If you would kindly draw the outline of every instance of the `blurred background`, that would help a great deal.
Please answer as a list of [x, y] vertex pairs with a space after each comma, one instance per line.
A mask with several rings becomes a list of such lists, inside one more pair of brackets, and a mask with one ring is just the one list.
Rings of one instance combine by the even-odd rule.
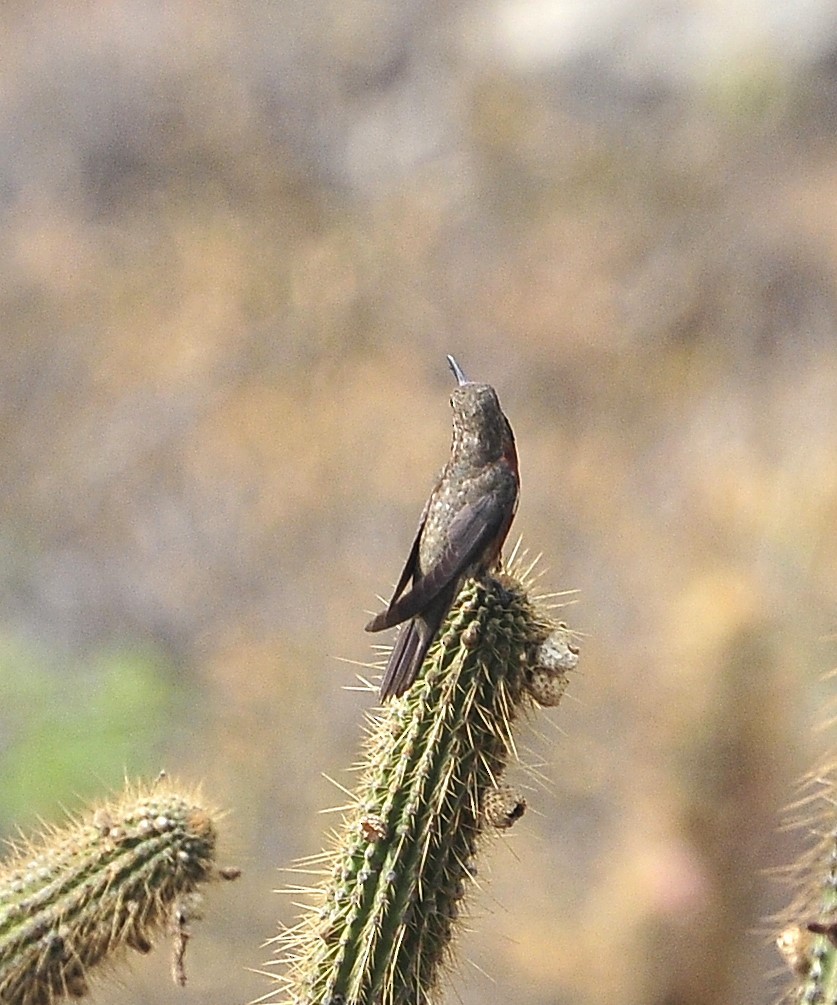
[[764, 920], [787, 896], [764, 871], [797, 855], [800, 837], [777, 830], [797, 778], [815, 763], [827, 738], [813, 730], [832, 684], [837, 603], [837, 8], [826, 0], [757, 3], [648, 0], [320, 0], [6, 2], [0, 15], [0, 832], [7, 835], [160, 769], [194, 782], [229, 812], [221, 861], [244, 868], [240, 883], [214, 891], [188, 952], [189, 987], [172, 989], [165, 949], [140, 960], [93, 996], [112, 1003], [242, 1002], [268, 991], [260, 943], [297, 915], [279, 868], [318, 849], [331, 819], [317, 812], [343, 799], [321, 773], [348, 783], [371, 695], [344, 689], [374, 652], [362, 625], [397, 578], [426, 495], [449, 449], [449, 351], [471, 377], [495, 384], [517, 435], [524, 485], [514, 536], [542, 558], [543, 590], [578, 590], [562, 617], [583, 634], [582, 667], [562, 708], [539, 716], [522, 741], [523, 759], [547, 780], [517, 770], [531, 811], [490, 853], [447, 1000], [475, 1003], [676, 1005], [772, 1002], [785, 982]]

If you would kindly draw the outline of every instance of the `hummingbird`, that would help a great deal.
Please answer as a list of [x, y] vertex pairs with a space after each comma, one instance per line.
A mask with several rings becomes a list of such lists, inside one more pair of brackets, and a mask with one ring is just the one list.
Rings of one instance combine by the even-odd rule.
[[388, 607], [365, 626], [367, 632], [377, 632], [402, 624], [384, 672], [380, 689], [381, 702], [404, 693], [416, 679], [425, 657], [466, 578], [483, 578], [499, 563], [501, 550], [517, 509], [519, 489], [519, 468], [513, 432], [492, 385], [468, 381], [454, 357], [446, 356], [457, 382], [450, 399], [453, 415], [451, 453], [422, 512], [415, 538]]

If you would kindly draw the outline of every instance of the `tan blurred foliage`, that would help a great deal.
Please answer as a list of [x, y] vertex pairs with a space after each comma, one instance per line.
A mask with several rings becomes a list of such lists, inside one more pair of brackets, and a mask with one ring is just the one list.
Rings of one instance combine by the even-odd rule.
[[[619, 999], [621, 1005], [719, 1005], [767, 1000], [774, 956], [757, 930], [779, 896], [761, 871], [792, 854], [777, 814], [823, 739], [813, 737], [837, 606], [837, 340], [835, 334], [837, 167], [835, 57], [783, 66], [778, 56], [709, 72], [701, 86], [660, 82], [633, 90], [595, 64], [525, 72], [473, 49], [491, 3], [327, 4], [90, 2], [78, 6], [8, 4], [0, 22], [5, 63], [0, 84], [0, 268], [3, 323], [0, 381], [0, 607], [4, 632], [83, 652], [115, 637], [160, 648], [189, 691], [192, 714], [171, 741], [169, 769], [206, 781], [214, 800], [226, 806], [243, 883], [218, 895], [193, 944], [189, 1000], [240, 1001], [263, 992], [258, 943], [296, 910], [269, 892], [283, 881], [273, 870], [317, 849], [325, 823], [316, 810], [341, 797], [320, 778], [353, 762], [367, 696], [341, 690], [371, 651], [361, 626], [395, 579], [448, 438], [446, 352], [454, 352], [469, 375], [495, 384], [517, 434], [524, 486], [515, 529], [543, 559], [545, 589], [580, 591], [566, 618], [586, 635], [575, 699], [536, 728], [527, 758], [547, 780], [527, 798], [533, 811], [491, 855], [488, 884], [454, 984], [463, 1003], [512, 999], [522, 1005]], [[108, 1000], [169, 1002], [165, 964], [152, 955]]]

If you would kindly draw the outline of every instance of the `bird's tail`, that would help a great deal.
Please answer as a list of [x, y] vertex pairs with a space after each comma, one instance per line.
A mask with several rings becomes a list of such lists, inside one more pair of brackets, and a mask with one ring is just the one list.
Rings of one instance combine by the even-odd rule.
[[425, 631], [426, 623], [420, 615], [401, 626], [383, 676], [380, 688], [380, 698], [382, 702], [404, 693], [418, 674], [432, 639], [429, 633]]
[[412, 685], [420, 671], [426, 655], [450, 607], [457, 583], [453, 583], [423, 611], [401, 626], [383, 676], [380, 688], [380, 698], [382, 702], [401, 695]]

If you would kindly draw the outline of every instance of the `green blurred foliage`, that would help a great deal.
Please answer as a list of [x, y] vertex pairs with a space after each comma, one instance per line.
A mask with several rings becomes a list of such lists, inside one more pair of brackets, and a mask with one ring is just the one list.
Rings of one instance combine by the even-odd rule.
[[161, 767], [159, 759], [163, 739], [172, 722], [173, 689], [170, 676], [159, 660], [136, 652], [118, 650], [102, 651], [81, 662], [4, 636], [0, 650], [0, 730], [2, 737], [2, 786], [0, 790], [0, 817], [8, 833], [12, 821], [28, 827], [36, 814], [52, 818], [58, 804], [74, 808], [80, 800], [120, 789], [126, 777], [155, 776]]

